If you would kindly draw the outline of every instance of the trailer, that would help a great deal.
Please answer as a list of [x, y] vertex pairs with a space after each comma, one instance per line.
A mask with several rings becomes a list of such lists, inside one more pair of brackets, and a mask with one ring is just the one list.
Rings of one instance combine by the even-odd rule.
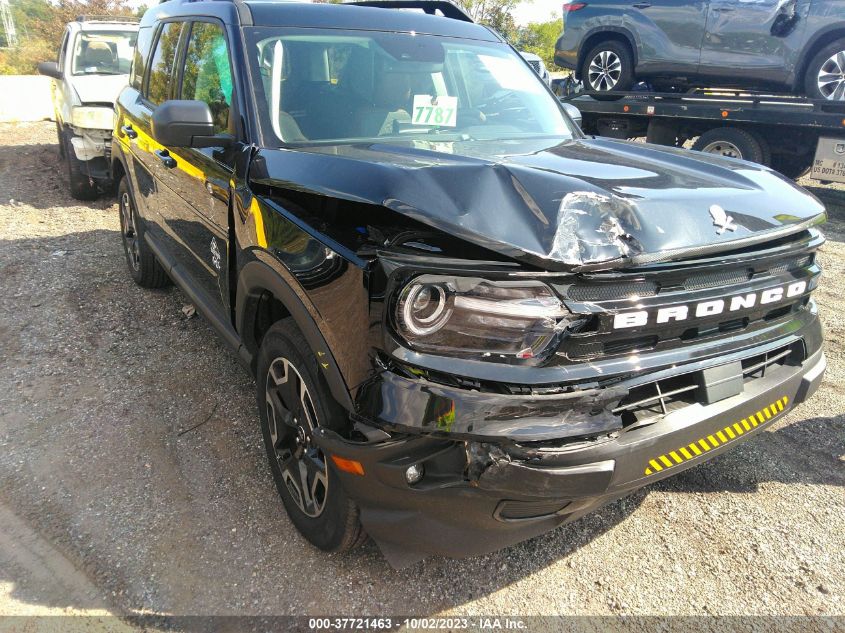
[[719, 89], [681, 93], [619, 92], [611, 98], [606, 94], [580, 93], [562, 100], [576, 106], [582, 114], [582, 127], [586, 133], [615, 138], [645, 137], [648, 142], [672, 146], [682, 146], [695, 138], [691, 149], [749, 160], [769, 166], [792, 178], [797, 178], [812, 170], [812, 176], [820, 180], [845, 182], [845, 102], [814, 100], [788, 95], [774, 95]]

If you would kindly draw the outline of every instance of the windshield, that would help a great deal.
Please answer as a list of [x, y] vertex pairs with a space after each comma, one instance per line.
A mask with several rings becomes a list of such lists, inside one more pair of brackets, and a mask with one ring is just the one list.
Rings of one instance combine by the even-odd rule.
[[261, 113], [266, 143], [324, 143], [365, 140], [384, 142], [414, 141], [499, 140], [539, 137], [573, 138], [573, 131], [559, 104], [540, 79], [524, 61], [505, 44], [418, 34], [254, 27], [247, 30], [256, 97]]
[[80, 32], [76, 39], [72, 65], [72, 75], [98, 74], [112, 75], [129, 74], [137, 33], [133, 31], [94, 31]]

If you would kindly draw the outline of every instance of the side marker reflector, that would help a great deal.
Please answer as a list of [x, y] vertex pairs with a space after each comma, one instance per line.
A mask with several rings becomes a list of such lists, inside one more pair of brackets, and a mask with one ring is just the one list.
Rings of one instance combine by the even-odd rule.
[[331, 457], [334, 463], [339, 470], [360, 476], [364, 476], [364, 470], [362, 465], [360, 462], [343, 458], [333, 454]]

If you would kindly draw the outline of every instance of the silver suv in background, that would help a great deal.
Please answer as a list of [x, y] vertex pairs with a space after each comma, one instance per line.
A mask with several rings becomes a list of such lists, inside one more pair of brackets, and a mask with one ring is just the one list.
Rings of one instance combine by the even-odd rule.
[[695, 85], [783, 90], [803, 94], [816, 99], [845, 100], [845, 3], [841, 0], [699, 0], [599, 0], [584, 2], [568, 2], [563, 5], [563, 32], [556, 44], [555, 63], [573, 69], [588, 90], [600, 92], [624, 91], [640, 80], [647, 79], [659, 90], [668, 86]]
[[534, 70], [543, 80], [547, 85], [551, 85], [552, 78], [542, 59], [539, 55], [525, 51], [520, 51], [520, 55], [525, 59]]
[[110, 186], [109, 169], [110, 147], [114, 116], [114, 100], [127, 82], [138, 31], [138, 24], [119, 18], [93, 18], [82, 16], [66, 26], [56, 61], [43, 62], [38, 65], [39, 72], [54, 79], [52, 92], [60, 151], [68, 172], [70, 191], [74, 199], [93, 199], [104, 189]]

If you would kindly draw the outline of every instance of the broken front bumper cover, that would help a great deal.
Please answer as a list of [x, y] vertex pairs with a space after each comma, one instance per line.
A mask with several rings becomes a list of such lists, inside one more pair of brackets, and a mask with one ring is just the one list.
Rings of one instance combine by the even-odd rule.
[[[798, 366], [786, 366], [764, 378], [748, 383], [743, 393], [709, 405], [694, 404], [666, 415], [657, 423], [598, 440], [564, 444], [537, 452], [515, 452], [504, 445], [469, 440], [459, 441], [431, 435], [412, 435], [367, 443], [351, 442], [328, 430], [320, 430], [316, 440], [326, 453], [360, 462], [365, 476], [336, 472], [348, 493], [360, 505], [362, 525], [394, 566], [407, 565], [429, 554], [462, 557], [490, 552], [543, 533], [583, 515], [638, 488], [705, 461], [756, 433], [811, 396], [822, 380], [825, 367], [824, 353], [819, 349]], [[422, 465], [425, 475], [416, 484], [409, 484], [404, 474], [410, 465]]]

